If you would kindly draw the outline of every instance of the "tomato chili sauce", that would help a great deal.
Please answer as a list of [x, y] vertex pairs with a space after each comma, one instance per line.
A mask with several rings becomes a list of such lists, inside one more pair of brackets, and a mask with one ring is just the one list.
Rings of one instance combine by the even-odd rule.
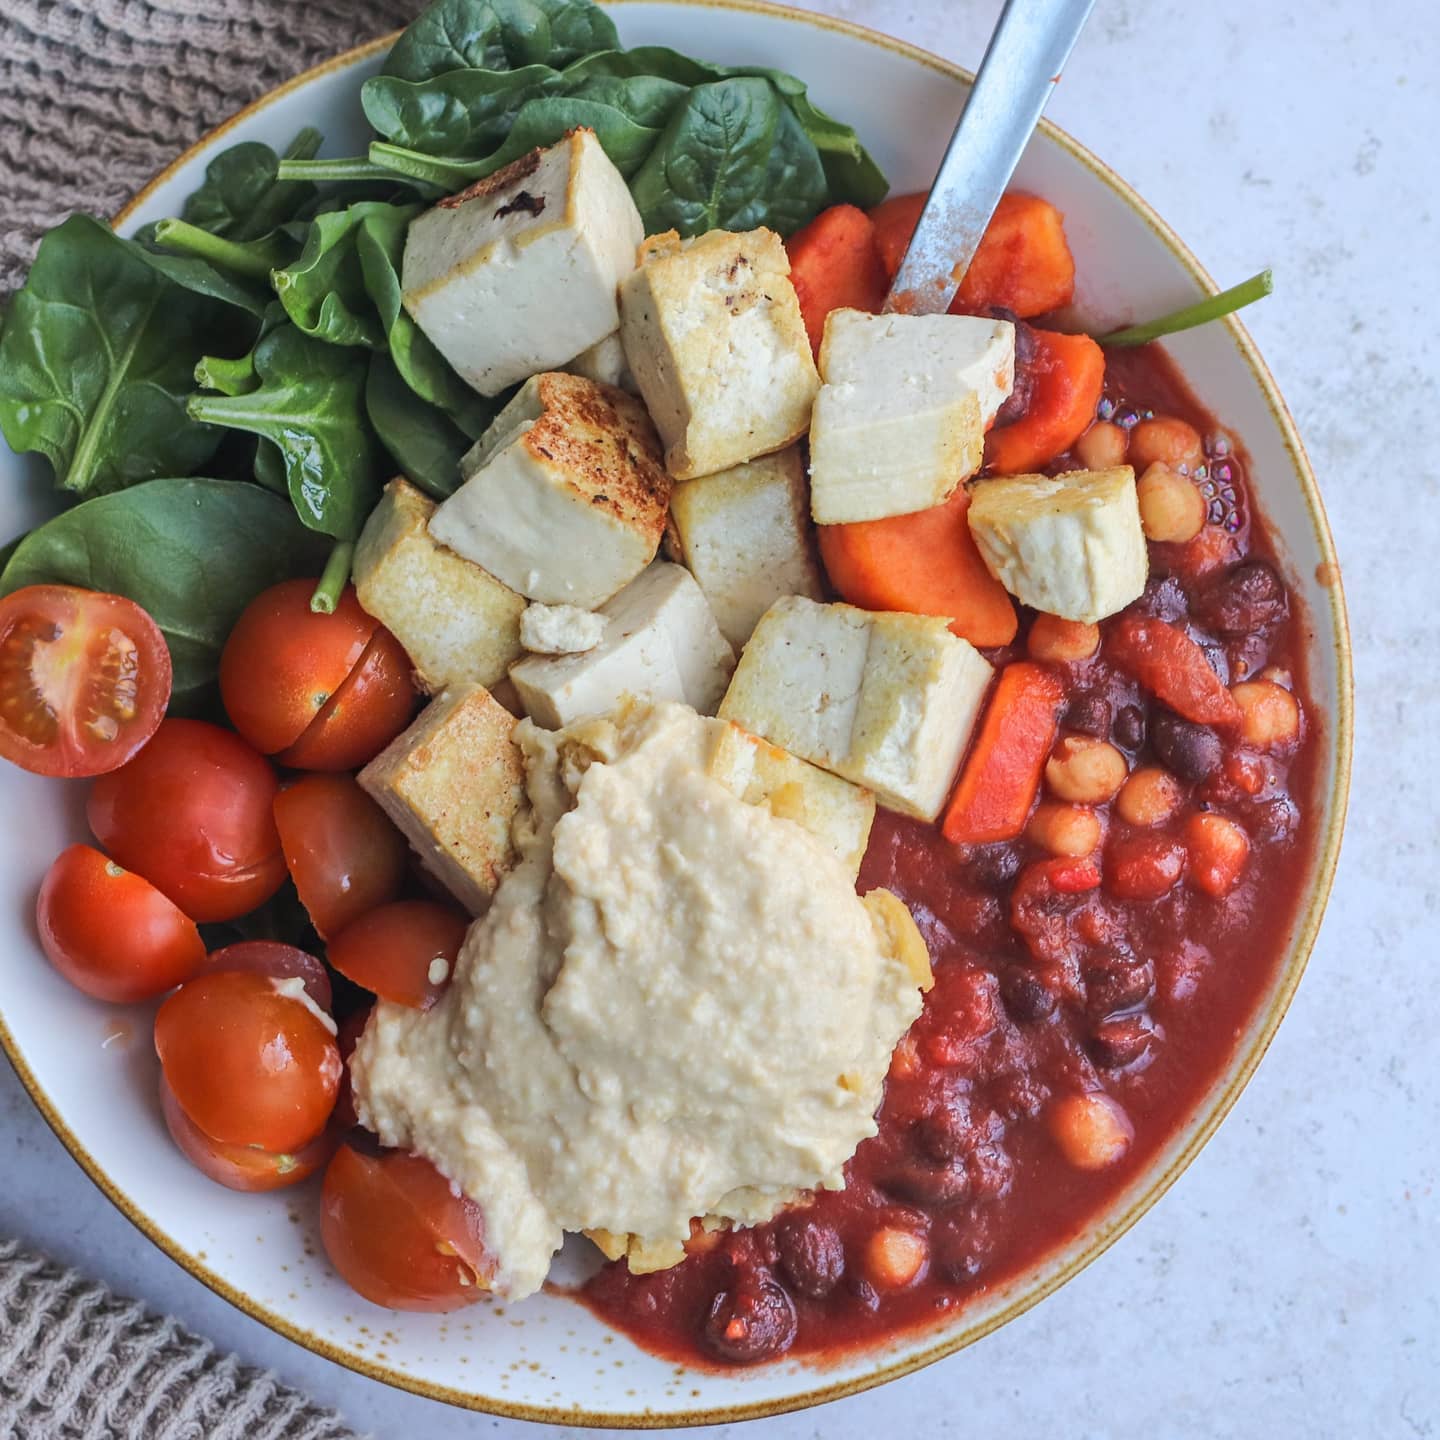
[[[1180, 778], [1184, 798], [1173, 818], [1143, 832], [1121, 820], [1112, 801], [1097, 808], [1106, 839], [1094, 858], [1105, 878], [1097, 889], [1038, 883], [1047, 854], [1028, 839], [969, 848], [949, 844], [935, 826], [879, 810], [857, 888], [889, 887], [908, 903], [929, 946], [936, 982], [891, 1067], [875, 1137], [862, 1144], [846, 1169], [847, 1184], [754, 1229], [697, 1237], [680, 1267], [633, 1277], [624, 1261], [605, 1265], [579, 1293], [593, 1311], [649, 1351], [701, 1367], [759, 1363], [784, 1355], [832, 1356], [939, 1322], [1092, 1226], [1188, 1117], [1221, 1072], [1279, 965], [1298, 910], [1316, 810], [1317, 718], [1306, 687], [1306, 620], [1284, 588], [1263, 521], [1250, 506], [1244, 450], [1202, 409], [1165, 353], [1153, 346], [1109, 352], [1100, 418], [1129, 428], [1154, 414], [1183, 418], [1205, 438], [1205, 473], [1194, 476], [1210, 506], [1207, 527], [1187, 545], [1150, 545], [1151, 577], [1144, 596], [1126, 614], [1149, 614], [1186, 628], [1229, 684], [1274, 668], [1287, 672], [1303, 716], [1299, 743], [1261, 753], [1172, 717], [1107, 658], [1111, 619], [1094, 659], [1057, 666], [1067, 694], [1059, 733], [1102, 736], [1123, 751], [1130, 767], [1162, 765]], [[1181, 879], [1159, 899], [1115, 898], [1109, 879], [1128, 840], [1182, 856], [1180, 837], [1191, 817], [1214, 812], [1240, 823], [1251, 843], [1242, 879], [1219, 899]], [[1054, 1102], [1098, 1090], [1118, 1101], [1135, 1132], [1123, 1160], [1087, 1170], [1068, 1160], [1054, 1134]], [[1033, 612], [1024, 612], [1015, 644], [986, 654], [998, 666], [1023, 655]], [[1075, 456], [1060, 456], [1050, 472], [1078, 468]]]

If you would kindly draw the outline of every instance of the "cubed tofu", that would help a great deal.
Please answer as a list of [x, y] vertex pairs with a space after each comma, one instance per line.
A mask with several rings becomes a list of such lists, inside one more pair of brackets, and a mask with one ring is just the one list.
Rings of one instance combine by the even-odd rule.
[[664, 532], [671, 486], [661, 460], [654, 430], [640, 401], [616, 388], [555, 371], [531, 378], [507, 405], [460, 464], [465, 483], [438, 508], [429, 525], [433, 538], [489, 571], [509, 587], [533, 601], [592, 609], [609, 599], [643, 571], [655, 555]]
[[737, 648], [744, 645], [762, 615], [776, 599], [792, 593], [821, 599], [824, 588], [808, 514], [808, 490], [798, 445], [718, 473], [675, 485], [671, 499], [671, 517], [678, 556], [691, 570], [709, 600], [723, 634]]
[[618, 329], [581, 353], [563, 367], [568, 372], [638, 394], [634, 378], [629, 369]]
[[711, 474], [791, 444], [806, 432], [819, 380], [789, 274], [789, 261], [779, 236], [764, 228], [744, 233], [713, 231], [682, 243], [674, 231], [648, 239], [641, 253], [642, 265], [622, 282], [620, 290], [621, 335], [629, 367], [664, 442], [667, 467], [677, 480]]
[[1132, 468], [1123, 466], [1099, 471], [1071, 471], [1054, 478], [1036, 474], [987, 479], [974, 486], [968, 516], [971, 533], [991, 573], [1024, 605], [1073, 621], [1094, 623], [1123, 609], [1142, 594], [1148, 577], [1148, 555]]
[[427, 869], [471, 914], [483, 914], [502, 878], [515, 864], [510, 827], [524, 800], [524, 772], [520, 752], [511, 735], [517, 720], [480, 685], [462, 684], [450, 687], [426, 707], [414, 722], [358, 774], [359, 782], [405, 836]]
[[606, 621], [603, 615], [568, 605], [554, 606], [532, 603], [521, 616], [520, 637], [523, 648], [531, 653], [547, 655], [561, 655], [583, 653], [596, 647], [603, 637]]
[[872, 314], [840, 308], [827, 316], [819, 363], [823, 383], [815, 403], [810, 436], [812, 516], [820, 524], [873, 520], [924, 510], [943, 503], [960, 483], [976, 472], [982, 461], [985, 429], [1014, 384], [1014, 327], [1011, 322], [957, 315]]
[[728, 721], [718, 735], [708, 764], [708, 773], [744, 802], [769, 808], [777, 817], [795, 821], [836, 854], [853, 877], [857, 876], [864, 856], [876, 808], [874, 793], [801, 759]]
[[419, 327], [464, 379], [483, 395], [494, 395], [537, 372], [558, 368], [617, 329], [617, 284], [633, 270], [644, 227], [627, 185], [591, 130], [578, 128], [552, 147], [534, 151], [433, 207], [410, 224], [402, 262], [402, 300]]
[[422, 688], [433, 694], [454, 683], [496, 684], [521, 652], [520, 621], [527, 602], [485, 570], [436, 542], [427, 529], [436, 504], [403, 479], [391, 480], [363, 529], [355, 553], [353, 579], [361, 606], [394, 634], [409, 655]]
[[704, 715], [714, 713], [734, 667], [734, 653], [718, 628], [706, 598], [692, 576], [681, 566], [659, 561], [601, 609], [607, 626], [600, 644], [583, 655], [523, 658], [509, 672], [529, 716], [540, 726], [556, 730], [584, 717], [610, 713], [626, 696], [655, 701], [682, 701]]
[[887, 808], [932, 821], [943, 807], [973, 729], [992, 673], [990, 665], [969, 643], [950, 633], [945, 618], [869, 612], [841, 604], [821, 605], [799, 596], [778, 600], [764, 616], [746, 646], [719, 712], [724, 717], [798, 756], [871, 790]]

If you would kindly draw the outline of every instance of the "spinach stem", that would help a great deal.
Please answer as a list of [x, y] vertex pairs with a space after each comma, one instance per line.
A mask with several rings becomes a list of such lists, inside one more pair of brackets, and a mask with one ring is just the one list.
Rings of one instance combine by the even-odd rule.
[[262, 242], [244, 244], [229, 240], [182, 220], [170, 218], [159, 221], [154, 230], [154, 242], [166, 249], [208, 260], [220, 267], [245, 276], [268, 281], [271, 269], [285, 261], [280, 247]]
[[1146, 323], [1134, 325], [1095, 338], [1103, 345], [1113, 347], [1138, 346], [1160, 337], [1197, 327], [1223, 317], [1270, 294], [1273, 288], [1272, 271], [1267, 269], [1231, 288]]
[[[456, 189], [457, 170], [463, 172], [467, 167], [457, 162], [434, 158], [413, 150], [378, 141], [371, 144], [369, 154], [371, 162], [379, 167], [393, 179], [398, 176], [448, 192]], [[461, 185], [467, 182], [461, 178]]]
[[313, 126], [306, 126], [296, 135], [284, 152], [283, 160], [309, 159], [315, 156], [323, 140], [321, 132]]
[[308, 181], [321, 183], [366, 182], [393, 180], [393, 173], [387, 168], [362, 157], [334, 159], [281, 159], [277, 169], [277, 179], [283, 181]]
[[339, 540], [333, 547], [317, 587], [311, 598], [310, 607], [313, 612], [321, 614], [334, 614], [342, 593], [349, 580], [355, 549], [355, 541]]

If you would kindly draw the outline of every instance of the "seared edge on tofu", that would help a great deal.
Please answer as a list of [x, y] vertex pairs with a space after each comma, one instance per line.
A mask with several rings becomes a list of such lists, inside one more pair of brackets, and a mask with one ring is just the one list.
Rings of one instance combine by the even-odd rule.
[[547, 149], [533, 151], [430, 209], [410, 224], [402, 264], [402, 300], [415, 322], [460, 375], [480, 393], [492, 396], [533, 374], [564, 365], [617, 329], [617, 285], [634, 267], [644, 227], [627, 185], [591, 130], [581, 128]]
[[395, 634], [412, 661], [419, 684], [432, 694], [459, 682], [495, 686], [521, 652], [520, 624], [526, 601], [479, 566], [439, 544], [427, 529], [436, 504], [403, 479], [391, 480], [368, 519], [357, 544], [352, 578], [362, 607]]
[[1071, 471], [1056, 477], [1034, 474], [985, 479], [974, 485], [967, 520], [978, 548], [992, 574], [1022, 603], [1068, 620], [1093, 623], [1124, 609], [1142, 594], [1148, 577], [1148, 552], [1140, 514], [1134, 473], [1128, 465], [1097, 471]]
[[427, 869], [472, 914], [484, 913], [503, 875], [517, 862], [511, 841], [511, 824], [524, 802], [524, 774], [520, 751], [512, 736], [517, 719], [478, 684], [458, 684], [434, 699], [409, 727], [359, 773], [359, 783], [403, 833]]
[[567, 373], [551, 372], [530, 378], [461, 461], [464, 484], [436, 510], [429, 527], [437, 540], [496, 575], [503, 583], [531, 600], [594, 609], [635, 578], [655, 556], [665, 528], [671, 485], [661, 460], [657, 437], [642, 404], [624, 391]]
[[783, 243], [774, 232], [763, 228], [741, 234], [715, 230], [683, 242], [674, 231], [646, 240], [639, 267], [620, 286], [621, 335], [628, 364], [663, 441], [667, 468], [677, 480], [714, 473], [791, 444], [806, 432], [819, 381], [794, 290]]

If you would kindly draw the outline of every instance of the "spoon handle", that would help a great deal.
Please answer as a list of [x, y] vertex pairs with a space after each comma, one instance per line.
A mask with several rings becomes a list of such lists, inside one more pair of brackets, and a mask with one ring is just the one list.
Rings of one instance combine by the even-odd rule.
[[1006, 0], [908, 249], [885, 304], [885, 310], [935, 314], [946, 312], [1090, 11], [1095, 0]]

